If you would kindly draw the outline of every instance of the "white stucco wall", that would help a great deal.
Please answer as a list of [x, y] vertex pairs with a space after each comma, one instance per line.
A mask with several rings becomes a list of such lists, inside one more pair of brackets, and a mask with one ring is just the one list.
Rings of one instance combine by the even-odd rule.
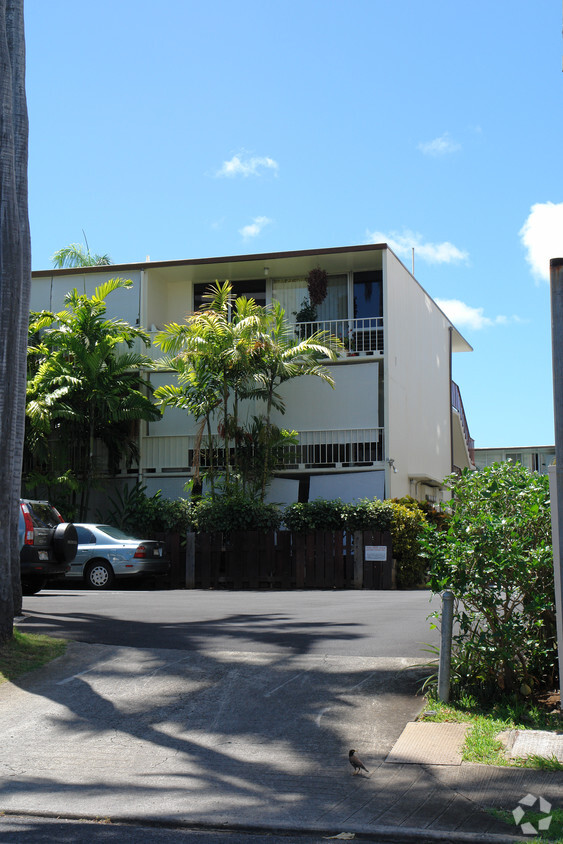
[[75, 274], [40, 277], [34, 277], [31, 289], [31, 303], [29, 308], [33, 311], [48, 310], [57, 312], [64, 309], [64, 298], [67, 293], [76, 288], [79, 294], [85, 294], [90, 297], [96, 288], [110, 279], [117, 277], [132, 279], [133, 287], [129, 289], [119, 289], [110, 294], [107, 298], [107, 318], [123, 318], [135, 327], [140, 316], [140, 285], [141, 271], [122, 273], [115, 271], [88, 274]]
[[390, 473], [391, 496], [412, 494], [408, 476], [425, 475], [440, 481], [451, 471], [450, 420], [451, 407], [450, 378], [449, 322], [432, 300], [391, 252], [387, 251], [386, 270], [384, 277], [385, 338], [386, 346], [385, 371], [386, 385], [387, 451], [388, 457], [395, 460], [396, 473]]
[[333, 389], [319, 378], [306, 376], [284, 383], [279, 390], [286, 404], [285, 416], [276, 411], [273, 415], [273, 420], [278, 426], [297, 430], [334, 430], [378, 427], [378, 390], [379, 362], [369, 359], [368, 363], [354, 364], [336, 364], [328, 367], [336, 385]]
[[373, 472], [339, 473], [312, 476], [310, 480], [309, 500], [314, 500], [319, 498], [330, 499], [338, 498], [347, 503], [364, 498], [375, 498], [383, 500], [384, 496], [384, 471], [375, 471]]

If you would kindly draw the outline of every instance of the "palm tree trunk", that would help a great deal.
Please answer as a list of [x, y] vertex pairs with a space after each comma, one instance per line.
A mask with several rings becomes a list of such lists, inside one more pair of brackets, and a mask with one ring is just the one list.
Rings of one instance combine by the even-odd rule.
[[224, 438], [225, 460], [225, 486], [227, 490], [229, 489], [230, 475], [229, 465], [230, 459], [230, 442], [228, 432], [228, 386], [225, 377], [223, 392], [223, 411], [224, 417], [223, 421], [224, 427]]
[[273, 396], [274, 382], [270, 381], [268, 395], [267, 399], [265, 440], [264, 449], [264, 459], [262, 483], [261, 494], [261, 501], [263, 502], [265, 497], [266, 487], [268, 482], [271, 446], [271, 413]]
[[0, 216], [0, 478], [0, 512], [2, 516], [0, 524], [0, 643], [12, 637], [14, 615], [21, 611], [21, 590], [19, 564], [18, 520], [25, 418], [26, 357], [31, 275], [31, 261], [27, 196], [27, 159], [28, 125], [25, 91], [25, 58], [23, 0], [0, 0], [0, 135], [2, 142], [0, 161], [0, 191], [2, 199], [2, 212]]

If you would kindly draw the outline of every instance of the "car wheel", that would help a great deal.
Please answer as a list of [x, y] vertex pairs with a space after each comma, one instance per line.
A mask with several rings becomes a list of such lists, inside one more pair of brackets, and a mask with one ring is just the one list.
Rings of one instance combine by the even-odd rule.
[[39, 576], [31, 576], [21, 580], [22, 590], [22, 594], [26, 596], [34, 595], [44, 588], [48, 580]]
[[72, 562], [76, 556], [78, 545], [78, 538], [75, 525], [71, 523], [61, 523], [55, 527], [53, 537], [53, 549], [57, 560], [68, 563]]
[[93, 589], [108, 589], [113, 583], [115, 578], [113, 570], [111, 566], [108, 562], [101, 560], [94, 560], [88, 567], [85, 574], [85, 579], [88, 586]]

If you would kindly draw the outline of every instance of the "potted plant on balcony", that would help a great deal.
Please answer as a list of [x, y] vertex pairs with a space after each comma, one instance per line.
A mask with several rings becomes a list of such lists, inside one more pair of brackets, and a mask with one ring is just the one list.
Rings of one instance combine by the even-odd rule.
[[319, 329], [318, 325], [314, 324], [318, 317], [317, 307], [325, 300], [327, 293], [327, 272], [318, 266], [309, 271], [307, 278], [307, 287], [309, 295], [302, 300], [299, 312], [293, 312], [297, 323], [307, 323], [308, 325], [299, 327], [296, 332], [297, 336], [301, 339], [309, 337]]
[[307, 286], [309, 294], [309, 300], [311, 305], [316, 307], [324, 301], [327, 295], [327, 282], [328, 276], [326, 270], [324, 270], [319, 266], [318, 266], [310, 270], [307, 279]]

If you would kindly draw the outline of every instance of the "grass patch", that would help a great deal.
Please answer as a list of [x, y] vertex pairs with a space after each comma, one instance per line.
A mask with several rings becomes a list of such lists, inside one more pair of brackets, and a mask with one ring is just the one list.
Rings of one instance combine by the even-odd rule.
[[[551, 820], [549, 829], [541, 832], [538, 831], [538, 836], [529, 839], [529, 844], [537, 844], [537, 842], [542, 842], [549, 841], [553, 844], [563, 844], [563, 809], [552, 808], [551, 813]], [[526, 812], [524, 817], [522, 818], [521, 823], [531, 823], [537, 831], [539, 822], [543, 819], [544, 815], [530, 810]], [[492, 809], [488, 812], [508, 824], [515, 824], [514, 818], [511, 811]]]
[[13, 681], [25, 673], [42, 666], [64, 653], [67, 647], [67, 641], [60, 639], [56, 639], [45, 635], [27, 634], [14, 629], [13, 638], [9, 641], [0, 645], [0, 682]]
[[446, 704], [436, 700], [430, 700], [427, 709], [435, 713], [430, 716], [425, 716], [424, 721], [469, 723], [463, 751], [463, 760], [468, 762], [501, 766], [523, 767], [563, 771], [563, 764], [554, 758], [548, 759], [536, 756], [532, 756], [525, 759], [510, 759], [505, 756], [502, 742], [496, 736], [503, 731], [521, 729], [560, 730], [562, 726], [560, 716], [552, 715], [535, 705], [509, 701], [497, 702], [488, 707], [465, 695], [459, 702]]

